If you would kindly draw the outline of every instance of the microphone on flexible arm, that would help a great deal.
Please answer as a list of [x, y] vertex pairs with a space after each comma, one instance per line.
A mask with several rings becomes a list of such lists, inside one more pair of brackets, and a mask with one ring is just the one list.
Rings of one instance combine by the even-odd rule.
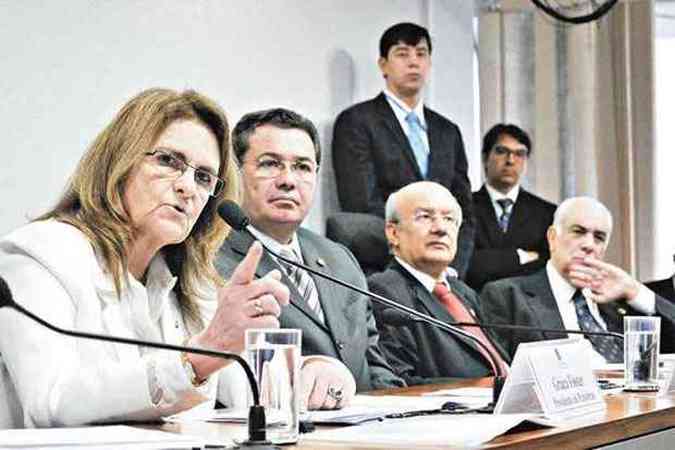
[[[486, 344], [473, 335], [459, 328], [455, 328], [453, 324], [449, 324], [377, 294], [371, 292], [300, 263], [282, 256], [261, 242], [264, 249], [280, 260], [325, 279], [357, 292], [385, 305], [403, 315], [413, 317], [417, 320], [431, 324], [449, 333], [471, 341], [482, 348], [489, 357], [489, 362], [494, 371], [493, 394], [493, 401], [485, 411], [490, 412], [494, 408], [505, 381], [506, 375], [502, 370], [499, 363]], [[254, 240], [258, 240], [249, 228], [249, 219], [235, 202], [227, 200], [218, 206], [218, 213], [223, 220], [235, 230], [247, 232]]]
[[247, 362], [240, 356], [236, 354], [193, 347], [176, 345], [150, 341], [146, 341], [110, 335], [105, 335], [61, 328], [41, 318], [14, 301], [11, 291], [6, 281], [0, 275], [0, 309], [4, 307], [11, 308], [41, 325], [59, 334], [80, 338], [131, 345], [197, 354], [236, 361], [245, 371], [253, 396], [254, 405], [250, 407], [248, 421], [248, 439], [240, 444], [241, 448], [257, 450], [265, 450], [278, 449], [279, 447], [271, 446], [266, 437], [266, 421], [264, 407], [260, 405], [259, 390], [253, 373]]
[[[500, 324], [477, 322], [472, 323], [468, 322], [451, 322], [449, 325], [465, 327], [479, 327], [485, 329], [504, 329], [518, 331], [537, 331], [545, 333], [555, 333], [580, 334], [586, 336], [599, 336], [615, 338], [623, 340], [625, 338], [621, 333], [609, 331], [603, 332], [595, 332], [578, 330], [564, 329], [542, 328], [522, 325]], [[417, 318], [399, 311], [393, 308], [382, 310], [381, 315], [384, 322], [394, 325], [408, 325], [413, 322], [424, 322]]]

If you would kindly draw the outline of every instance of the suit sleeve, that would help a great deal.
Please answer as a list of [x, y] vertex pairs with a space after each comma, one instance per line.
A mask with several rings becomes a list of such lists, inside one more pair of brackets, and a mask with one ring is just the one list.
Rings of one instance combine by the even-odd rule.
[[[367, 311], [366, 324], [367, 328], [368, 344], [366, 352], [366, 358], [369, 368], [370, 378], [371, 384], [373, 389], [379, 389], [395, 387], [404, 387], [406, 384], [403, 379], [399, 377], [393, 372], [391, 367], [380, 347], [380, 337], [374, 316], [372, 303], [369, 298], [362, 298], [367, 304]], [[357, 285], [364, 290], [368, 288], [365, 278], [362, 272], [358, 269], [360, 276]], [[355, 267], [359, 267], [355, 257], [345, 248], [345, 252], [349, 255]]]
[[[485, 214], [477, 213], [475, 246], [467, 276], [468, 283], [476, 289], [480, 289], [488, 282], [505, 278], [531, 274], [545, 266], [550, 256], [546, 234], [546, 231], [552, 222], [555, 209], [555, 205], [549, 204], [548, 206], [540, 207], [535, 205], [527, 206], [527, 213], [528, 220], [522, 228], [517, 230], [510, 247], [497, 248], [491, 247], [487, 236], [491, 224], [483, 223], [486, 219]], [[521, 265], [517, 250], [519, 248], [525, 251], [536, 251], [539, 256], [537, 260]], [[475, 207], [481, 201], [481, 197], [477, 196], [473, 198]], [[528, 205], [533, 202], [526, 197], [523, 201]]]
[[663, 353], [675, 353], [675, 304], [657, 294], [655, 296], [656, 314], [661, 317], [661, 347], [660, 351]]
[[545, 247], [545, 253], [541, 247], [522, 250], [530, 250], [539, 252], [539, 259], [521, 265], [516, 247], [508, 248], [492, 248], [474, 249], [473, 254], [467, 275], [467, 280], [470, 285], [479, 288], [488, 282], [504, 278], [529, 274], [544, 267], [549, 257], [547, 244]]
[[463, 221], [459, 232], [458, 239], [457, 253], [452, 265], [457, 271], [461, 279], [465, 278], [474, 248], [475, 222], [471, 186], [467, 175], [468, 165], [461, 132], [456, 128], [458, 135], [455, 150], [455, 154], [456, 160], [454, 168], [455, 171], [450, 188], [450, 190], [459, 203], [462, 210]]
[[377, 182], [377, 175], [373, 158], [372, 136], [364, 119], [352, 110], [347, 110], [340, 114], [335, 121], [332, 144], [332, 153], [339, 200], [343, 210], [349, 212], [369, 213], [383, 217], [385, 200], [384, 195]]

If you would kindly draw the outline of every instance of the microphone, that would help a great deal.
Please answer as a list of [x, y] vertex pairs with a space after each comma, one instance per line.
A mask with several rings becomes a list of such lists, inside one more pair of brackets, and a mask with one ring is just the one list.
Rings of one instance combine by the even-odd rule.
[[[622, 339], [623, 341], [624, 337], [621, 333], [609, 331], [603, 332], [596, 332], [577, 330], [544, 328], [520, 325], [502, 324], [495, 324], [479, 322], [472, 323], [466, 322], [453, 322], [448, 325], [466, 327], [479, 327], [485, 329], [504, 329], [518, 331], [537, 331], [545, 333], [557, 333], [580, 334], [586, 336], [601, 336]], [[422, 320], [410, 316], [392, 308], [382, 310], [381, 315], [384, 322], [397, 326], [408, 325], [412, 322], [422, 322]]]
[[235, 361], [242, 367], [246, 374], [253, 396], [254, 405], [250, 408], [248, 420], [248, 439], [240, 444], [245, 448], [259, 450], [269, 450], [279, 448], [270, 446], [270, 442], [266, 438], [266, 421], [264, 407], [260, 405], [259, 390], [253, 373], [247, 362], [240, 356], [236, 354], [193, 347], [133, 339], [129, 338], [64, 329], [52, 324], [41, 318], [14, 301], [11, 291], [6, 281], [0, 275], [0, 308], [7, 307], [14, 310], [56, 333], [79, 338], [161, 349], [166, 350], [184, 352], [225, 359], [230, 359]]
[[[261, 242], [264, 249], [278, 259], [325, 279], [366, 296], [397, 311], [401, 314], [411, 316], [423, 322], [429, 323], [454, 335], [469, 340], [484, 349], [489, 358], [490, 365], [494, 368], [493, 399], [491, 406], [495, 405], [505, 381], [506, 374], [502, 373], [498, 362], [486, 344], [472, 334], [425, 314], [382, 296], [366, 290], [300, 263], [282, 256]], [[234, 229], [238, 231], [247, 232], [254, 240], [258, 240], [250, 230], [249, 220], [239, 206], [231, 200], [227, 200], [218, 206], [218, 213], [223, 220]]]

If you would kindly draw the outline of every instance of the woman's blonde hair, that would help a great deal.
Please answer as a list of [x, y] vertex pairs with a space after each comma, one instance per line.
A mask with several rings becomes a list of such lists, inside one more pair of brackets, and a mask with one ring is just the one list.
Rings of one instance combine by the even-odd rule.
[[133, 237], [133, 230], [127, 207], [124, 203], [124, 188], [132, 170], [152, 148], [162, 132], [172, 123], [178, 120], [193, 120], [207, 127], [215, 136], [219, 147], [220, 165], [218, 176], [226, 181], [224, 188], [217, 197], [210, 197], [188, 236], [183, 242], [166, 246], [162, 251], [170, 270], [178, 279], [174, 290], [185, 318], [195, 325], [202, 325], [195, 299], [203, 293], [198, 289], [206, 282], [221, 283], [213, 264], [215, 254], [229, 233], [229, 227], [217, 215], [217, 205], [225, 199], [238, 200], [238, 175], [230, 146], [228, 122], [222, 109], [212, 100], [192, 90], [181, 92], [157, 88], [144, 91], [127, 102], [110, 124], [99, 134], [79, 163], [68, 183], [64, 194], [53, 209], [36, 220], [53, 218], [74, 225], [89, 238], [99, 258], [103, 260], [112, 277], [119, 297], [128, 272], [128, 246]]

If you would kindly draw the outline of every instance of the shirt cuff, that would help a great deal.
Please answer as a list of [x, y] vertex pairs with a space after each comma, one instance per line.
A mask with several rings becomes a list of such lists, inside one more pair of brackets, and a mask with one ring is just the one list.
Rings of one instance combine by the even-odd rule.
[[519, 248], [516, 251], [518, 255], [520, 265], [523, 265], [533, 261], [537, 259], [537, 257], [532, 256], [526, 251]]
[[643, 314], [649, 315], [653, 315], [656, 313], [655, 298], [655, 293], [642, 284], [640, 284], [638, 295], [632, 300], [627, 302], [630, 306], [638, 311]]

